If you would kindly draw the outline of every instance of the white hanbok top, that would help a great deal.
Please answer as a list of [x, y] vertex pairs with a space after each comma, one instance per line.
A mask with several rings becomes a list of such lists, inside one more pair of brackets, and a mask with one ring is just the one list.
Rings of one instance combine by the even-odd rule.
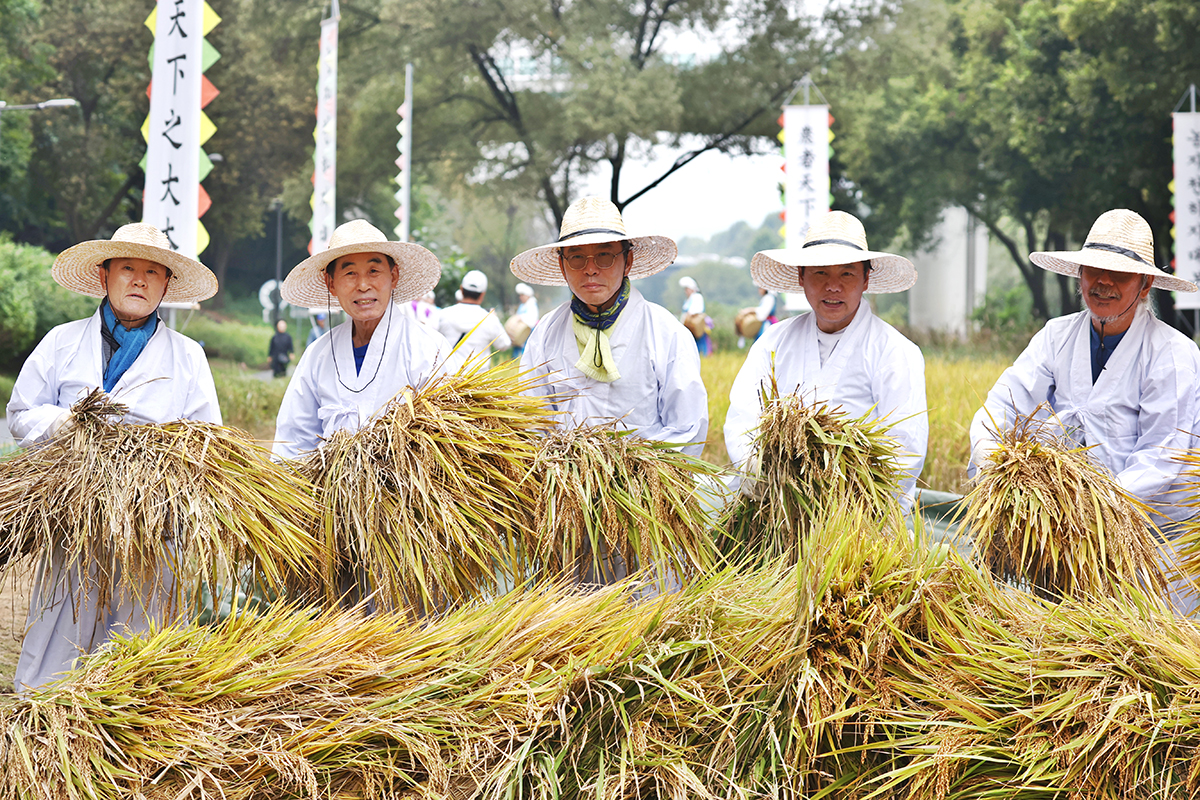
[[538, 323], [540, 316], [538, 302], [535, 296], [519, 304], [516, 314], [532, 329]]
[[[98, 586], [84, 593], [77, 567], [67, 565], [65, 552], [57, 548], [40, 560], [35, 576], [20, 657], [14, 672], [14, 687], [19, 693], [46, 683], [70, 667], [81, 652], [89, 652], [117, 634], [144, 633], [153, 625], [162, 626], [169, 618], [174, 577], [169, 565], [161, 565], [155, 578], [147, 585], [148, 596], [134, 597], [120, 590], [105, 605], [100, 604]], [[7, 408], [10, 431], [25, 446], [51, 438], [53, 425], [70, 406], [103, 384], [104, 363], [100, 311], [92, 317], [58, 326], [47, 334], [23, 365]], [[130, 423], [163, 423], [182, 419], [220, 424], [222, 420], [212, 376], [201, 346], [159, 321], [146, 346], [114, 386], [108, 396], [130, 408], [123, 421]], [[120, 480], [120, 476], [98, 476], [98, 480]]]
[[455, 367], [481, 354], [490, 355], [492, 349], [502, 351], [511, 348], [512, 342], [504, 327], [495, 314], [478, 304], [466, 303], [459, 303], [442, 310], [439, 322], [439, 330], [452, 347], [457, 346]]
[[645, 300], [639, 291], [632, 289], [628, 303], [608, 332], [610, 346], [621, 378], [608, 383], [588, 377], [575, 367], [581, 355], [574, 335], [570, 302], [564, 303], [545, 315], [528, 339], [521, 360], [522, 370], [530, 370], [544, 381], [532, 393], [553, 397], [550, 404], [558, 412], [557, 423], [569, 428], [620, 420], [620, 427], [637, 431], [642, 438], [688, 445], [682, 450], [694, 456], [701, 453], [708, 426], [707, 393], [700, 374], [699, 354], [692, 336], [668, 310]]
[[315, 448], [337, 430], [356, 430], [368, 424], [387, 402], [407, 387], [418, 388], [442, 370], [450, 349], [442, 334], [397, 311], [395, 304], [389, 304], [385, 317], [379, 323], [369, 343], [360, 372], [356, 373], [352, 337], [353, 319], [342, 323], [305, 350], [293, 374], [278, 412], [273, 453], [281, 458], [295, 458]]
[[[1031, 414], [1040, 403], [1048, 403], [1070, 437], [1079, 444], [1091, 446], [1090, 454], [1108, 468], [1123, 488], [1174, 521], [1193, 516], [1195, 509], [1174, 506], [1182, 497], [1177, 485], [1182, 467], [1173, 457], [1196, 443], [1192, 432], [1197, 430], [1200, 352], [1192, 341], [1142, 308], [1138, 312], [1096, 381], [1092, 383], [1089, 312], [1084, 311], [1051, 320], [1031, 340], [1024, 352], [1001, 376], [973, 420], [970, 433], [973, 453], [981, 442], [995, 439], [994, 429], [1006, 430], [1017, 414]], [[1037, 417], [1046, 418], [1050, 413], [1042, 409]]]
[[761, 411], [761, 388], [768, 382], [773, 358], [779, 394], [801, 393], [808, 400], [833, 404], [851, 415], [893, 420], [888, 432], [897, 440], [903, 470], [900, 500], [906, 512], [912, 507], [916, 483], [927, 455], [928, 427], [923, 356], [917, 346], [874, 314], [865, 300], [823, 364], [820, 360], [816, 320], [812, 312], [772, 325], [752, 347], [731, 388], [724, 431], [727, 450], [734, 467], [743, 467], [751, 457]]
[[681, 319], [688, 314], [701, 314], [705, 313], [705, 305], [703, 296], [700, 292], [696, 291], [685, 298], [682, 308]]
[[[50, 438], [55, 421], [76, 402], [98, 387], [102, 389], [104, 368], [100, 310], [90, 317], [52, 328], [26, 360], [15, 383], [7, 409], [10, 431], [19, 444], [26, 446]], [[161, 319], [142, 352], [109, 392], [110, 398], [129, 407], [125, 421], [137, 423], [160, 423], [183, 419], [221, 423], [222, 419], [211, 372], [202, 348], [193, 340], [172, 330]]]

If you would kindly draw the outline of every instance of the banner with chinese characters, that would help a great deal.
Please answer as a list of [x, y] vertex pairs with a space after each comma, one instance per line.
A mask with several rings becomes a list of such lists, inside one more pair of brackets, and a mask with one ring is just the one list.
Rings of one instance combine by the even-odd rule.
[[785, 210], [786, 244], [788, 248], [800, 248], [812, 220], [828, 212], [830, 192], [829, 163], [829, 111], [826, 105], [786, 106], [784, 110], [783, 143], [785, 163]]
[[336, 175], [336, 147], [338, 32], [340, 13], [337, 0], [333, 0], [330, 16], [321, 22], [320, 51], [318, 75], [313, 184], [310, 254], [326, 250], [335, 225]]
[[200, 183], [212, 168], [212, 163], [202, 148], [216, 129], [202, 109], [219, 93], [203, 74], [220, 56], [204, 37], [221, 21], [204, 0], [159, 0], [145, 23], [155, 36], [150, 55], [152, 79], [149, 89], [150, 111], [141, 131], [148, 145], [142, 165], [145, 175], [143, 198], [143, 221], [155, 225], [167, 235], [173, 249], [195, 259], [208, 246], [208, 234], [200, 220], [210, 205], [210, 200]]
[[[1173, 135], [1174, 179], [1172, 184], [1174, 199], [1173, 231], [1174, 235], [1174, 265], [1177, 276], [1195, 283], [1200, 281], [1200, 112], [1173, 113]], [[1200, 293], [1181, 293], [1175, 295], [1176, 308], [1184, 309], [1200, 309]]]
[[[780, 137], [783, 147], [785, 181], [783, 186], [784, 206], [784, 230], [785, 248], [796, 249], [801, 247], [812, 220], [828, 212], [830, 205], [829, 157], [830, 153], [830, 114], [826, 105], [790, 105], [785, 107], [782, 119], [783, 129]], [[809, 307], [803, 293], [787, 293], [784, 306], [791, 311], [807, 311]]]

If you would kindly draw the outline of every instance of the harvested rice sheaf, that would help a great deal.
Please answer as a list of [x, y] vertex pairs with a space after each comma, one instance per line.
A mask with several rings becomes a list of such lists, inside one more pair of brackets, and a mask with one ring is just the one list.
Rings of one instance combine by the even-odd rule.
[[677, 446], [641, 439], [608, 426], [551, 431], [541, 442], [531, 479], [540, 492], [534, 503], [535, 560], [552, 576], [564, 575], [575, 581], [604, 584], [640, 568], [652, 567], [664, 581], [670, 572], [682, 580], [713, 568], [716, 554], [708, 521], [697, 494], [698, 482], [716, 474], [716, 467], [682, 453]]
[[1200, 482], [1200, 449], [1190, 449], [1177, 454], [1176, 460], [1182, 463], [1183, 467], [1178, 487], [1182, 496], [1180, 505], [1192, 510], [1192, 516], [1180, 524], [1180, 534], [1171, 543], [1177, 554], [1177, 570], [1181, 575], [1192, 576], [1200, 575], [1200, 512]]
[[1193, 798], [1200, 782], [1200, 639], [1192, 625], [1154, 607], [1104, 600], [1049, 603], [1002, 585], [950, 555], [944, 563], [906, 537], [880, 537], [861, 511], [831, 515], [829, 524], [812, 532], [805, 563], [790, 570], [723, 570], [652, 601], [631, 602], [632, 583], [582, 595], [550, 586], [457, 610], [421, 626], [385, 613], [368, 619], [336, 610], [314, 617], [279, 607], [261, 617], [233, 617], [210, 629], [182, 628], [115, 642], [62, 682], [0, 703], [0, 798], [328, 798], [494, 798], [622, 800], [633, 797], [990, 799], [1007, 798]]
[[782, 556], [791, 563], [799, 559], [805, 537], [833, 511], [860, 510], [881, 530], [903, 527], [898, 499], [900, 469], [895, 441], [888, 433], [889, 423], [866, 414], [856, 418], [835, 407], [793, 394], [781, 396], [773, 385], [764, 391], [763, 408], [755, 448], [758, 471], [749, 494], [744, 493], [731, 508], [721, 549], [731, 558], [761, 565]]
[[324, 513], [320, 528], [324, 558], [314, 592], [327, 603], [372, 599], [379, 608], [427, 613], [496, 590], [505, 569], [521, 574], [528, 559], [530, 515], [536, 499], [526, 479], [537, 451], [537, 432], [547, 425], [548, 412], [542, 399], [522, 394], [532, 382], [505, 365], [490, 370], [478, 365], [457, 374], [439, 376], [418, 390], [407, 390], [392, 400], [371, 424], [354, 432], [338, 432], [301, 464], [302, 472], [316, 485]]
[[1145, 507], [1118, 485], [1114, 477], [1082, 448], [1063, 435], [1057, 421], [1037, 418], [1036, 414], [1020, 418], [1001, 435], [966, 499], [963, 521], [974, 534], [976, 558], [1001, 579], [1027, 585], [1045, 597], [1123, 597], [1132, 592], [1162, 595], [1166, 582], [1155, 556], [1155, 541]]
[[[190, 589], [194, 578], [215, 584], [248, 569], [268, 588], [282, 587], [288, 574], [307, 574], [315, 568], [317, 543], [311, 533], [317, 514], [308, 484], [288, 467], [272, 463], [268, 452], [240, 431], [204, 422], [178, 421], [160, 424], [133, 424], [120, 421], [128, 409], [97, 390], [72, 407], [75, 425], [49, 442], [24, 451], [0, 466], [0, 563], [7, 565], [30, 553], [55, 554], [65, 571], [53, 579], [79, 581], [84, 592], [96, 590], [99, 603], [108, 604], [116, 591], [143, 598], [163, 595], [164, 568], [170, 569], [180, 590]], [[69, 579], [68, 567], [79, 577]]]

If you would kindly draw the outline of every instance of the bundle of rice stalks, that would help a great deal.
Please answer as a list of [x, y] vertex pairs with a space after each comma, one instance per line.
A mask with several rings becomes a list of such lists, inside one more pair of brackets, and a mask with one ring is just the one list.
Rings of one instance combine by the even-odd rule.
[[316, 543], [310, 532], [317, 514], [308, 485], [291, 469], [271, 462], [268, 452], [237, 430], [202, 422], [180, 421], [161, 424], [130, 424], [119, 422], [128, 409], [96, 390], [73, 407], [75, 426], [44, 445], [23, 452], [0, 467], [0, 563], [7, 564], [31, 553], [53, 554], [65, 570], [74, 567], [84, 593], [96, 590], [99, 604], [107, 605], [116, 591], [143, 598], [163, 594], [172, 573], [180, 589], [191, 589], [193, 576], [211, 584], [247, 569], [268, 587], [281, 587], [289, 573], [306, 574], [315, 568]]
[[675, 445], [641, 439], [610, 426], [555, 430], [542, 439], [531, 478], [540, 493], [534, 504], [535, 559], [552, 576], [566, 576], [573, 582], [608, 584], [641, 568], [654, 568], [659, 582], [669, 582], [670, 573], [682, 580], [710, 570], [716, 559], [709, 523], [698, 496], [697, 482], [718, 472], [714, 466], [682, 453]]
[[1035, 414], [1020, 418], [1001, 436], [966, 499], [963, 521], [975, 536], [975, 557], [1001, 579], [1027, 585], [1045, 598], [1122, 596], [1129, 586], [1162, 595], [1166, 582], [1155, 556], [1155, 544], [1145, 506], [1122, 490], [1108, 470], [1088, 457], [1087, 451], [1063, 435], [1056, 419], [1037, 419]]
[[327, 602], [356, 602], [369, 596], [379, 607], [427, 612], [496, 590], [506, 568], [521, 574], [526, 559], [529, 516], [535, 500], [528, 484], [523, 482], [535, 458], [538, 430], [547, 424], [548, 412], [541, 398], [523, 395], [533, 381], [504, 365], [490, 370], [478, 365], [458, 373], [438, 377], [417, 391], [407, 390], [392, 400], [371, 424], [355, 432], [339, 432], [301, 464], [301, 471], [315, 484], [324, 511], [320, 529], [323, 557], [316, 591]]
[[[1172, 548], [1174, 552], [1175, 569], [1179, 575], [1168, 575], [1169, 580], [1185, 576], [1194, 582], [1200, 574], [1200, 449], [1190, 449], [1176, 455], [1175, 460], [1183, 465], [1177, 489], [1180, 496], [1180, 506], [1191, 509], [1192, 516], [1178, 524], [1178, 530], [1170, 532], [1178, 534], [1170, 543], [1161, 546]], [[1200, 596], [1200, 589], [1192, 589], [1194, 594]]]
[[425, 627], [410, 623], [406, 616], [381, 613], [367, 617], [334, 609], [312, 618], [278, 604], [262, 616], [234, 615], [212, 628], [182, 627], [113, 642], [111, 647], [87, 657], [69, 677], [0, 706], [0, 798], [225, 798], [229, 800], [356, 798], [467, 797], [544, 726], [550, 724], [567, 687], [587, 665], [609, 662], [637, 645], [637, 633], [649, 627], [656, 611], [648, 604], [632, 604], [622, 592], [574, 596], [548, 592], [510, 596], [496, 605], [458, 610]]
[[720, 549], [732, 559], [762, 565], [783, 556], [790, 564], [798, 561], [805, 537], [830, 511], [860, 509], [881, 528], [903, 527], [899, 502], [899, 466], [895, 442], [888, 434], [889, 423], [871, 418], [868, 413], [854, 418], [837, 408], [792, 394], [780, 397], [773, 376], [771, 386], [764, 391], [763, 412], [755, 445], [758, 470], [751, 493], [744, 493], [731, 508]]

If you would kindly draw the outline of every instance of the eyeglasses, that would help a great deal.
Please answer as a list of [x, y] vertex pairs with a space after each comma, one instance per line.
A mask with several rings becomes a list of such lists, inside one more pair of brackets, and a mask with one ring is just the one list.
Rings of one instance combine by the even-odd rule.
[[613, 266], [620, 252], [616, 253], [608, 252], [591, 255], [578, 254], [569, 256], [563, 256], [563, 259], [569, 269], [576, 271], [581, 271], [585, 269], [589, 260], [593, 260], [598, 269], [607, 269]]

